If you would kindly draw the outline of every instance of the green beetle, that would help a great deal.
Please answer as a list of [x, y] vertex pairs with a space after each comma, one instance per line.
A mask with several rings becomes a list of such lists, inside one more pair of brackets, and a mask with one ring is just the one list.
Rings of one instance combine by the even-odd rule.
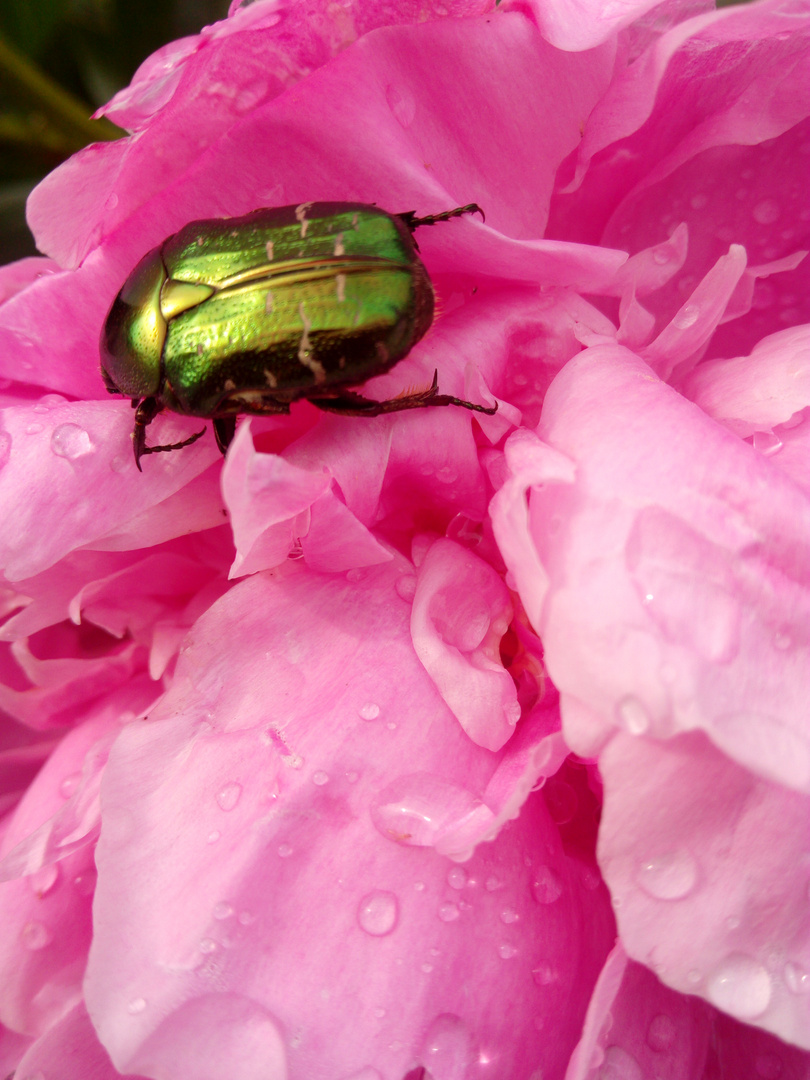
[[418, 219], [413, 212], [395, 215], [368, 204], [315, 202], [258, 211], [239, 217], [192, 222], [145, 255], [133, 270], [109, 310], [101, 339], [101, 371], [109, 392], [129, 396], [135, 409], [134, 450], [137, 467], [145, 454], [181, 449], [204, 435], [204, 430], [177, 444], [148, 447], [145, 441], [147, 426], [162, 409], [212, 420], [218, 445], [224, 453], [233, 437], [237, 414], [288, 414], [291, 402], [304, 397], [326, 412], [367, 416], [420, 407], [454, 405], [491, 415], [497, 410], [438, 393], [436, 373], [430, 388], [378, 403], [349, 389], [391, 369], [425, 335], [434, 317], [434, 290], [412, 234], [419, 227], [482, 210], [475, 204]]

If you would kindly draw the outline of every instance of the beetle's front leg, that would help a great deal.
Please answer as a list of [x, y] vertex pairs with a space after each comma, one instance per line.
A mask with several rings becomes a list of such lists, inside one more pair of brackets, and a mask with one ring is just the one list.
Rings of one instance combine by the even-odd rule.
[[429, 215], [422, 217], [416, 217], [415, 210], [395, 215], [403, 220], [411, 232], [420, 227], [448, 220], [454, 217], [477, 213], [485, 220], [484, 212], [478, 204], [473, 203], [434, 215]]
[[146, 428], [164, 407], [155, 398], [151, 397], [144, 399], [137, 403], [135, 415], [135, 426], [132, 434], [135, 459], [138, 470], [142, 472], [140, 458], [147, 454], [177, 450], [192, 444], [204, 435], [206, 429], [201, 430], [185, 440], [174, 444], [147, 447], [145, 443], [145, 437]]
[[453, 396], [438, 393], [438, 385], [437, 372], [434, 372], [432, 384], [428, 389], [416, 392], [382, 402], [368, 399], [359, 394], [348, 390], [335, 397], [320, 397], [310, 396], [309, 400], [320, 409], [344, 415], [371, 417], [388, 413], [426, 407], [455, 405], [470, 410], [493, 415], [497, 410], [497, 405], [490, 407], [475, 404]]

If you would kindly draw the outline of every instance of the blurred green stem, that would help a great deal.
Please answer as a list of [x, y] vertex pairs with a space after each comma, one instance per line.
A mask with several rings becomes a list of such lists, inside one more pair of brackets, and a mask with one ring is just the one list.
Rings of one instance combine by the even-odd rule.
[[[31, 110], [42, 114], [57, 131], [72, 152], [92, 142], [117, 139], [125, 133], [104, 118], [93, 120], [88, 115], [89, 107], [68, 93], [30, 61], [0, 37], [0, 78], [10, 83], [20, 91]], [[46, 146], [49, 141], [46, 136], [42, 140]]]

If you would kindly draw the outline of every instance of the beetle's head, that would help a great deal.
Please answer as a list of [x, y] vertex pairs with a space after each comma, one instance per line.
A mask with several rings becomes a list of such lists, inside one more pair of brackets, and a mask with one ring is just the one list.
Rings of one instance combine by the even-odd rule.
[[106, 319], [100, 342], [102, 375], [109, 390], [119, 392], [134, 399], [150, 397], [159, 393], [161, 378], [161, 356], [168, 326], [161, 310], [161, 290], [167, 275], [161, 256], [161, 248], [156, 248], [143, 257], [129, 276], [112, 305]]

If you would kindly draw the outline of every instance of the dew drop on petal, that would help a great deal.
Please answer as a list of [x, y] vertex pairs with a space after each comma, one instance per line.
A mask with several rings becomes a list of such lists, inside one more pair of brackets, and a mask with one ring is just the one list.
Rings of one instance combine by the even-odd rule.
[[776, 434], [771, 431], [756, 431], [753, 436], [752, 442], [755, 449], [765, 456], [772, 456], [779, 452], [783, 445], [782, 440]]
[[398, 921], [399, 909], [397, 897], [391, 892], [380, 890], [367, 894], [360, 902], [357, 913], [357, 919], [360, 926], [365, 932], [373, 936], [385, 936], [394, 930]]
[[447, 923], [456, 921], [460, 916], [460, 909], [455, 903], [447, 902], [440, 905], [438, 912], [438, 916], [440, 920]]
[[774, 1053], [766, 1052], [758, 1055], [755, 1062], [756, 1075], [764, 1080], [779, 1080], [783, 1072], [784, 1066], [781, 1058]]
[[73, 880], [74, 887], [81, 895], [88, 896], [92, 896], [95, 890], [98, 876], [96, 869], [91, 867], [76, 876]]
[[372, 821], [379, 832], [388, 839], [404, 845], [424, 847], [435, 845], [441, 837], [460, 826], [481, 808], [481, 801], [466, 789], [431, 773], [421, 772], [398, 777], [375, 797], [371, 807]]
[[317, 786], [325, 786], [329, 781], [329, 777], [326, 772], [319, 770], [312, 774], [312, 782]]
[[216, 801], [220, 808], [224, 811], [228, 812], [234, 809], [239, 801], [242, 791], [242, 787], [240, 783], [233, 781], [225, 784], [217, 793]]
[[223, 901], [215, 905], [213, 913], [214, 918], [218, 920], [226, 920], [234, 914], [234, 909], [231, 904]]
[[136, 1015], [141, 1013], [146, 1009], [147, 1001], [142, 997], [136, 997], [129, 1002], [127, 1006], [127, 1012], [131, 1015]]
[[532, 894], [538, 903], [546, 905], [555, 902], [561, 895], [564, 888], [558, 875], [548, 866], [540, 866], [535, 872], [532, 887]]
[[647, 1044], [656, 1052], [661, 1052], [670, 1048], [675, 1040], [676, 1030], [674, 1021], [667, 1014], [659, 1013], [652, 1018], [648, 1027], [646, 1037]]
[[421, 1050], [420, 1061], [434, 1080], [454, 1080], [468, 1075], [468, 1071], [473, 1062], [473, 1050], [471, 1034], [467, 1026], [457, 1015], [446, 1013], [436, 1017], [429, 1027]]
[[217, 944], [212, 938], [202, 938], [199, 943], [199, 949], [201, 953], [208, 954], [213, 953], [217, 948]]
[[781, 211], [779, 205], [774, 199], [768, 198], [756, 204], [752, 211], [752, 216], [757, 223], [764, 225], [772, 224], [779, 218]]
[[519, 917], [518, 913], [514, 909], [506, 908], [500, 912], [500, 918], [503, 923], [508, 925], [518, 921]]
[[51, 449], [55, 455], [70, 460], [75, 460], [94, 452], [95, 447], [88, 433], [77, 424], [68, 422], [58, 425], [51, 434]]
[[208, 834], [207, 841], [208, 844], [213, 844], [217, 842], [221, 838], [221, 834], [219, 830], [213, 830]]
[[26, 434], [33, 435], [41, 433], [43, 429], [43, 424], [35, 422], [28, 425], [26, 429]]
[[783, 974], [785, 982], [789, 990], [795, 994], [803, 994], [810, 993], [810, 974], [802, 966], [790, 960], [785, 966]]
[[547, 986], [559, 980], [559, 974], [553, 966], [547, 963], [542, 963], [532, 970], [532, 977], [537, 986]]
[[78, 786], [81, 779], [81, 774], [77, 771], [64, 777], [60, 784], [59, 791], [60, 795], [66, 799], [70, 798], [73, 794]]
[[386, 100], [393, 116], [402, 127], [407, 129], [412, 123], [415, 117], [416, 109], [416, 103], [413, 95], [407, 86], [398, 87], [390, 84], [386, 90]]
[[518, 949], [516, 946], [506, 943], [504, 943], [498, 946], [498, 955], [505, 960], [513, 958], [518, 953]]
[[29, 951], [38, 951], [50, 944], [53, 939], [52, 933], [42, 922], [30, 921], [23, 926], [20, 936], [23, 944]]
[[286, 858], [290, 857], [293, 853], [293, 847], [287, 843], [283, 843], [278, 846], [277, 851], [278, 855], [282, 858]]
[[465, 888], [468, 879], [466, 871], [461, 866], [452, 866], [448, 872], [447, 877], [447, 883], [451, 888], [459, 890]]
[[28, 878], [30, 886], [35, 895], [42, 897], [48, 893], [54, 886], [58, 879], [60, 871], [58, 863], [51, 863], [43, 866]]
[[706, 990], [708, 999], [718, 1008], [741, 1020], [749, 1020], [761, 1016], [769, 1006], [772, 993], [771, 979], [767, 971], [757, 960], [740, 953], [727, 956], [708, 978]]
[[650, 724], [650, 718], [646, 708], [640, 700], [633, 696], [628, 696], [621, 699], [616, 708], [618, 721], [630, 734], [641, 735], [648, 731]]
[[683, 848], [665, 853], [642, 862], [637, 870], [636, 879], [641, 888], [649, 895], [655, 898], [665, 900], [675, 900], [687, 896], [695, 886], [698, 874], [697, 864], [690, 852]]
[[379, 717], [381, 710], [378, 704], [371, 702], [366, 702], [359, 710], [359, 715], [361, 719], [368, 721], [373, 721]]
[[599, 1069], [598, 1076], [599, 1080], [645, 1080], [645, 1076], [636, 1058], [623, 1048], [613, 1044], [605, 1049], [604, 1056]]
[[676, 329], [683, 330], [688, 329], [696, 323], [700, 314], [700, 307], [696, 304], [690, 303], [683, 306], [675, 315], [672, 320], [672, 324]]

